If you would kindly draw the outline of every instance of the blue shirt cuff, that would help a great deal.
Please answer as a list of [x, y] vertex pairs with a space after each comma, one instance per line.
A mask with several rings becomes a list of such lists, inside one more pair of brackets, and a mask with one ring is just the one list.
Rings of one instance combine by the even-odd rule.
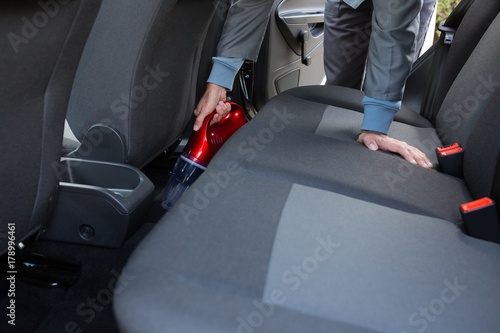
[[232, 89], [235, 77], [244, 62], [243, 58], [216, 57], [215, 57], [212, 57], [213, 63], [211, 72], [207, 82], [216, 84], [230, 90]]
[[364, 108], [364, 116], [362, 125], [361, 130], [373, 131], [385, 134], [388, 132], [390, 125], [394, 118], [395, 114], [401, 107], [401, 101], [390, 101], [368, 97], [369, 96], [365, 96], [362, 101], [362, 104]]

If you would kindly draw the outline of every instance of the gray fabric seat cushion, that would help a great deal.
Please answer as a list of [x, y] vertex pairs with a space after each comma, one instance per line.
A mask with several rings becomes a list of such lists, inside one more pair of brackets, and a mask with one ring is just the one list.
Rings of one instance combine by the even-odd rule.
[[[252, 172], [266, 176], [332, 191], [409, 212], [442, 218], [455, 223], [460, 223], [459, 205], [472, 199], [462, 179], [449, 176], [433, 169], [426, 169], [410, 164], [399, 156], [379, 151], [372, 152], [355, 141], [362, 115], [356, 112], [312, 102], [289, 96], [279, 96], [270, 102], [256, 117], [233, 136], [223, 147], [211, 163], [222, 169], [227, 161], [234, 160]], [[441, 144], [433, 128], [419, 128], [400, 123], [394, 123], [390, 134], [399, 139], [410, 142], [427, 153], [436, 162], [434, 149]]]
[[[323, 190], [257, 175], [233, 163], [228, 165], [228, 178], [221, 182], [220, 168], [211, 165], [208, 169], [156, 226], [134, 253], [124, 271], [121, 281], [128, 284], [115, 295], [115, 313], [124, 332], [245, 332], [253, 330], [264, 332], [359, 332], [373, 331], [402, 332], [425, 328], [429, 332], [487, 332], [499, 327], [500, 321], [496, 310], [500, 304], [500, 267], [491, 264], [500, 260], [499, 245], [470, 238], [446, 221], [408, 213]], [[421, 308], [427, 308], [435, 320], [426, 320]]]
[[[353, 89], [337, 86], [332, 86], [324, 85], [322, 86], [307, 86], [291, 89], [283, 92], [284, 95], [288, 95], [298, 97], [302, 99], [340, 107], [360, 112], [364, 111], [361, 102], [365, 92]], [[396, 112], [395, 119], [396, 121], [418, 127], [433, 127], [432, 123], [415, 111], [403, 104], [400, 111]]]

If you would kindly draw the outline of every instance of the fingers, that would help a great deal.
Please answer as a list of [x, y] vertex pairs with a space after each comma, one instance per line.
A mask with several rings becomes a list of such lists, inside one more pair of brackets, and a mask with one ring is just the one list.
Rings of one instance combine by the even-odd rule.
[[224, 101], [219, 101], [219, 102], [215, 108], [216, 113], [213, 117], [210, 124], [213, 124], [219, 121], [227, 115], [227, 113], [231, 111], [231, 104], [223, 102]]
[[373, 151], [375, 151], [379, 148], [377, 143], [373, 136], [369, 135], [366, 134], [368, 133], [363, 132], [358, 138], [358, 142], [362, 143], [363, 144], [369, 149]]
[[195, 118], [195, 122], [193, 128], [194, 131], [198, 131], [201, 127], [205, 118], [207, 115], [203, 113], [200, 113], [196, 119]]
[[409, 145], [404, 142], [394, 140], [396, 147], [398, 153], [406, 160], [413, 164], [419, 165], [423, 167], [428, 168], [433, 167], [426, 155], [418, 149]]
[[205, 92], [194, 111], [196, 118], [193, 128], [194, 131], [198, 131], [201, 127], [206, 116], [210, 115], [214, 110], [219, 107], [219, 104], [227, 104], [230, 111], [230, 106], [228, 103], [224, 103], [226, 100], [226, 88], [222, 87], [215, 84], [209, 83], [206, 88]]
[[208, 100], [205, 100], [202, 98], [194, 112], [195, 115], [197, 116], [194, 123], [193, 130], [196, 131], [200, 129], [201, 127], [205, 118], [206, 117], [210, 114], [211, 114], [216, 105], [217, 104], [212, 101]]
[[221, 115], [221, 118], [227, 114], [231, 109], [231, 105], [230, 103], [226, 103], [222, 101], [219, 101], [218, 105], [216, 107], [216, 112]]
[[389, 137], [387, 135], [379, 133], [363, 131], [358, 138], [358, 142], [362, 143], [371, 150], [382, 150], [399, 154], [406, 160], [411, 163], [427, 168], [431, 168], [432, 164], [426, 155], [418, 149], [409, 145], [405, 142]]

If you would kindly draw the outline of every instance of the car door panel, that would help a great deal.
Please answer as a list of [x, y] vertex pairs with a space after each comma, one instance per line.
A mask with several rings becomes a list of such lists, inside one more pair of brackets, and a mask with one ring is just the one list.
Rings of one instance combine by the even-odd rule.
[[324, 79], [323, 54], [324, 10], [325, 0], [276, 0], [271, 17], [267, 34], [263, 44], [255, 70], [255, 102], [258, 109], [270, 98], [288, 89], [299, 86], [315, 84], [320, 84]]

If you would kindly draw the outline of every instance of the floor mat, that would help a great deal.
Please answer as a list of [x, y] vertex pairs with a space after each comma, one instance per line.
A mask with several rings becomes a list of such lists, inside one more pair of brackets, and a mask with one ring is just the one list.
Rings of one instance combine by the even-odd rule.
[[[3, 325], [7, 321], [2, 321], [0, 332], [29, 332], [46, 333], [69, 332], [91, 333], [102, 332], [110, 333], [118, 332], [112, 309], [113, 290], [119, 277], [128, 258], [137, 245], [151, 229], [155, 225], [151, 223], [146, 223], [119, 249], [102, 248], [46, 241], [37, 241], [28, 249], [32, 252], [81, 263], [81, 275], [75, 284], [66, 288], [45, 288], [25, 283], [19, 278], [16, 282], [16, 326], [9, 325], [4, 331]], [[8, 302], [7, 298], [3, 298], [0, 304], [5, 309]]]
[[69, 301], [63, 302], [55, 306], [36, 331], [36, 333], [63, 332], [79, 332], [110, 333], [119, 332], [112, 312], [111, 299], [105, 298], [99, 298], [95, 297], [81, 302], [77, 301]]

